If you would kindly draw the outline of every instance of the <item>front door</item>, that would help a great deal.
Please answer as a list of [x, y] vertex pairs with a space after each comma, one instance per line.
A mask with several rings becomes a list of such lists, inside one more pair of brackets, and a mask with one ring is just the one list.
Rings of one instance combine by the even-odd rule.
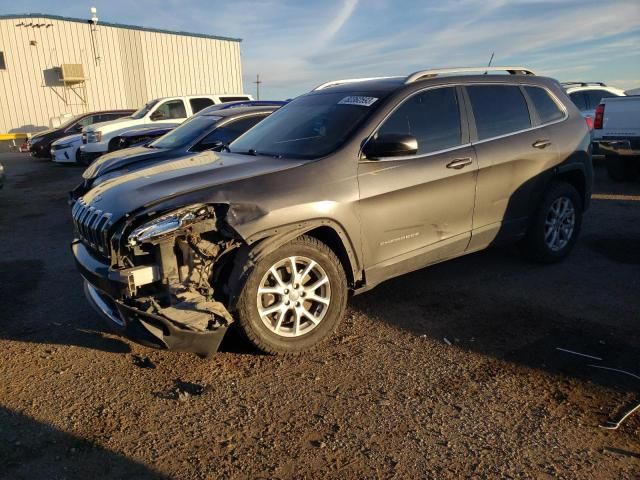
[[392, 157], [375, 160], [361, 159], [358, 171], [363, 250], [367, 284], [375, 284], [384, 279], [463, 253], [469, 241], [473, 218], [477, 164], [475, 153], [469, 143], [468, 132], [461, 111], [457, 87], [441, 87], [426, 90], [410, 95], [383, 123], [375, 135], [395, 133], [413, 135], [418, 141], [418, 153], [409, 157]]

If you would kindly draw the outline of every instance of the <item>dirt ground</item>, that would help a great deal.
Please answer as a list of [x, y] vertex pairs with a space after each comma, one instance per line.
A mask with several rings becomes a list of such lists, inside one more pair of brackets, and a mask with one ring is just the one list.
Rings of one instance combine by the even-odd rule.
[[[640, 478], [640, 412], [633, 415], [616, 431], [598, 427], [610, 419], [616, 419], [640, 400], [640, 382], [628, 375], [591, 366], [604, 366], [640, 373], [640, 184], [610, 184], [601, 166], [597, 168], [596, 196], [575, 250], [565, 263], [552, 266], [529, 265], [513, 248], [492, 249], [395, 279], [350, 300], [347, 316], [334, 337], [317, 351], [293, 360], [259, 354], [234, 335], [226, 337], [222, 351], [207, 361], [192, 355], [148, 349], [112, 334], [85, 301], [68, 246], [73, 233], [65, 193], [78, 182], [82, 168], [61, 166], [19, 154], [0, 154], [8, 176], [0, 202], [0, 479], [173, 478], [198, 479], [231, 478]], [[585, 353], [603, 360], [580, 357], [559, 351], [557, 347]]]

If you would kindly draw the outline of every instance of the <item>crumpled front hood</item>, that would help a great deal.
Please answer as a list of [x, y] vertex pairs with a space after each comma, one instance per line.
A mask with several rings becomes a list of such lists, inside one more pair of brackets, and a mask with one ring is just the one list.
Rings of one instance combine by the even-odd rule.
[[110, 172], [121, 169], [129, 165], [136, 163], [150, 160], [163, 154], [167, 150], [161, 149], [148, 148], [143, 146], [138, 146], [112, 152], [101, 156], [87, 168], [83, 174], [83, 178], [88, 179], [93, 179]]
[[[309, 161], [297, 160], [206, 151], [191, 156], [164, 162], [107, 180], [89, 191], [83, 197], [86, 204], [104, 212], [111, 213], [114, 224], [124, 216], [150, 204], [157, 203], [169, 197], [177, 197], [201, 190], [206, 190], [210, 193], [209, 197], [223, 199], [224, 185], [250, 178], [293, 168]], [[175, 201], [178, 208], [179, 201]]]

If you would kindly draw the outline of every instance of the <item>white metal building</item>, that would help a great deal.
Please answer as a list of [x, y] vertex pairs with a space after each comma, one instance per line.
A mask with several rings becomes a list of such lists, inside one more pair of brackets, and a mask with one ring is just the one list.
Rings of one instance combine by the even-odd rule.
[[198, 94], [220, 94], [243, 93], [240, 47], [241, 40], [194, 33], [176, 32], [86, 20], [42, 14], [0, 15], [0, 134], [33, 132], [48, 127], [52, 117], [98, 110], [120, 108], [138, 108], [151, 99], [164, 96]]

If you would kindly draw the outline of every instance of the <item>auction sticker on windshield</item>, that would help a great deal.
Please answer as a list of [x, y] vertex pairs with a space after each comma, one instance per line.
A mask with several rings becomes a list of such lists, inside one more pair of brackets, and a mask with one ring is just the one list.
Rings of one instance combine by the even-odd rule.
[[338, 102], [338, 104], [347, 105], [353, 105], [364, 106], [369, 107], [379, 99], [375, 97], [363, 96], [347, 96]]

